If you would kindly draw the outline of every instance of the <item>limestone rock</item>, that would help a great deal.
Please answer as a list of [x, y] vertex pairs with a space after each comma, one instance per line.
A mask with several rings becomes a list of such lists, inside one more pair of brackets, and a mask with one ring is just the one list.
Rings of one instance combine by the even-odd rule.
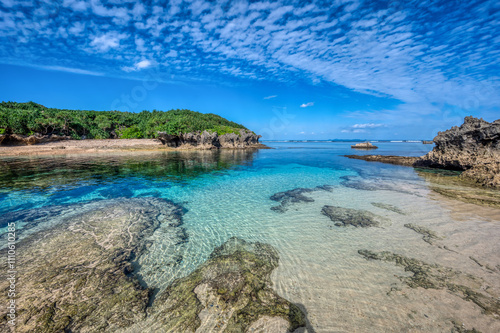
[[433, 150], [415, 162], [414, 166], [430, 167], [464, 171], [461, 176], [462, 179], [470, 181], [477, 184], [496, 187], [500, 186], [500, 119], [490, 123], [486, 121], [469, 116], [464, 119], [464, 123], [459, 127], [455, 126], [448, 130], [441, 132], [434, 138], [435, 146]]
[[369, 142], [362, 142], [364, 143], [359, 143], [355, 145], [351, 145], [351, 148], [356, 149], [378, 149], [378, 147]]
[[241, 129], [239, 134], [231, 133], [224, 134], [220, 136], [215, 132], [208, 132], [208, 131], [189, 133], [183, 133], [176, 135], [169, 134], [162, 132], [158, 132], [158, 139], [166, 146], [176, 148], [190, 148], [194, 147], [204, 149], [229, 148], [246, 148], [250, 147], [265, 148], [266, 146], [260, 144], [258, 141], [261, 136], [247, 130]]
[[[149, 312], [148, 318], [143, 327], [148, 327], [148, 331], [177, 332], [245, 332], [251, 327], [259, 326], [263, 332], [270, 332], [276, 325], [285, 329], [281, 332], [293, 331], [299, 327], [305, 326], [305, 316], [297, 306], [279, 296], [270, 288], [271, 284], [270, 274], [278, 266], [279, 256], [275, 249], [269, 245], [257, 242], [253, 243], [233, 237], [212, 252], [208, 261], [187, 276], [177, 280], [158, 296]], [[133, 326], [130, 331], [135, 331]]]

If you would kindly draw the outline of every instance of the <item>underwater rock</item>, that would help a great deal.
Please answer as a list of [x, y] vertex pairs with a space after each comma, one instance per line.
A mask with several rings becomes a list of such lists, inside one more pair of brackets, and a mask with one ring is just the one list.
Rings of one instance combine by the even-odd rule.
[[420, 185], [408, 183], [410, 182], [403, 183], [392, 180], [394, 179], [376, 178], [363, 178], [352, 176], [342, 176], [342, 180], [341, 185], [346, 187], [355, 189], [359, 190], [372, 191], [384, 190], [391, 191], [419, 196], [421, 195], [412, 190], [419, 187]]
[[359, 143], [351, 146], [352, 149], [366, 149], [364, 150], [371, 149], [378, 149], [378, 147], [369, 142], [362, 142], [364, 143]]
[[362, 228], [378, 226], [383, 218], [368, 211], [364, 210], [360, 210], [340, 207], [334, 206], [324, 206], [322, 209], [322, 214], [326, 215], [334, 222], [336, 226], [347, 226], [351, 225], [355, 227], [364, 227]]
[[288, 210], [288, 206], [293, 203], [306, 202], [313, 202], [315, 200], [307, 196], [303, 195], [305, 193], [309, 193], [313, 192], [313, 189], [305, 188], [297, 188], [290, 190], [276, 193], [270, 197], [271, 200], [280, 202], [280, 206], [271, 207], [272, 210], [279, 212], [284, 212]]
[[[161, 225], [179, 226], [181, 210], [179, 206], [165, 200], [153, 198], [106, 200], [89, 203], [93, 209], [83, 209], [83, 212], [66, 216], [55, 226], [29, 235], [17, 243], [17, 248], [22, 249], [21, 255], [16, 257], [17, 277], [19, 282], [16, 286], [17, 321], [16, 332], [44, 332], [73, 331], [84, 332], [113, 331], [127, 327], [145, 318], [151, 290], [141, 286], [133, 276], [132, 260], [143, 252], [147, 245], [143, 240], [149, 236]], [[9, 332], [10, 326], [6, 321], [6, 306], [0, 309], [0, 331]], [[1, 263], [5, 267], [7, 256], [7, 248], [1, 252]], [[8, 289], [8, 281], [4, 279], [0, 282], [0, 290]], [[1, 293], [0, 301], [7, 305], [7, 293]]]
[[433, 245], [433, 241], [441, 239], [441, 238], [436, 235], [433, 231], [427, 228], [417, 225], [409, 223], [410, 224], [404, 224], [404, 227], [408, 228], [422, 235], [423, 235], [423, 240], [431, 245]]
[[314, 188], [298, 188], [282, 192], [278, 192], [270, 197], [271, 200], [280, 202], [280, 205], [272, 207], [271, 206], [271, 210], [283, 213], [288, 210], [289, 206], [294, 203], [307, 202], [314, 202], [314, 199], [304, 195], [304, 193], [311, 193], [317, 191], [322, 191], [333, 192], [335, 187], [331, 185], [321, 185]]
[[359, 254], [369, 260], [377, 260], [395, 263], [398, 266], [403, 267], [405, 271], [413, 273], [412, 276], [400, 278], [410, 287], [415, 288], [421, 287], [425, 289], [445, 289], [451, 293], [467, 301], [471, 301], [477, 305], [487, 314], [496, 316], [500, 315], [500, 300], [497, 295], [490, 293], [490, 288], [484, 288], [482, 279], [442, 266], [435, 264], [429, 264], [417, 259], [411, 258], [385, 251], [377, 253], [367, 250], [358, 250]]
[[[278, 254], [272, 246], [257, 242], [253, 243], [234, 237], [214, 250], [207, 261], [186, 277], [176, 280], [162, 293], [157, 297], [152, 307], [148, 312], [147, 326], [150, 331], [187, 332], [245, 332], [251, 327], [257, 325], [261, 327], [267, 323], [272, 327], [278, 323], [287, 322], [285, 331], [293, 331], [298, 328], [305, 326], [305, 316], [298, 307], [276, 294], [271, 288], [270, 274], [278, 266], [279, 258]], [[263, 332], [272, 331], [264, 327]]]
[[371, 204], [376, 207], [390, 211], [394, 212], [401, 215], [406, 215], [406, 213], [399, 208], [393, 205], [389, 204], [374, 202], [371, 203]]
[[164, 132], [158, 132], [158, 139], [166, 146], [176, 148], [185, 148], [194, 147], [202, 149], [233, 148], [268, 148], [268, 147], [259, 143], [258, 140], [262, 137], [250, 131], [242, 129], [238, 134], [232, 133], [223, 134], [219, 136], [216, 132], [208, 132], [208, 131], [188, 133], [181, 133], [177, 135], [168, 134]]
[[[37, 216], [32, 212], [17, 216], [21, 218], [38, 217], [31, 231], [15, 245], [23, 251], [16, 258], [17, 279], [16, 290], [16, 327], [7, 323], [7, 306], [0, 309], [0, 332], [68, 332], [97, 332], [102, 331], [139, 332], [193, 332], [197, 330], [209, 332], [242, 332], [251, 327], [263, 327], [264, 331], [278, 327], [286, 331], [305, 326], [305, 316], [298, 307], [277, 295], [271, 288], [270, 274], [278, 266], [279, 256], [275, 249], [267, 244], [247, 242], [234, 237], [214, 250], [208, 261], [184, 278], [178, 279], [165, 289], [157, 291], [154, 285], [141, 285], [140, 281], [147, 281], [142, 277], [151, 273], [149, 266], [136, 271], [136, 262], [143, 263], [159, 239], [171, 239], [176, 246], [172, 252], [171, 263], [183, 261], [178, 252], [187, 240], [187, 235], [182, 227], [183, 208], [164, 199], [152, 198], [102, 200], [78, 205], [61, 206], [56, 209], [46, 211]], [[8, 304], [7, 293], [10, 285], [8, 280], [0, 280], [0, 302]], [[0, 252], [0, 265], [7, 267], [7, 248]], [[147, 261], [153, 267], [171, 264], [164, 258], [156, 263]], [[62, 212], [56, 224], [49, 221], [57, 216], [57, 212]], [[63, 207], [71, 212], [64, 215]], [[157, 296], [152, 302], [155, 292]]]
[[[426, 181], [430, 182], [430, 189], [439, 194], [446, 197], [464, 202], [485, 206], [500, 208], [500, 193], [497, 189], [467, 184], [458, 176], [456, 172], [452, 175], [450, 171], [440, 172], [431, 172], [433, 169], [421, 169], [417, 168], [416, 170], [419, 176], [423, 177]], [[450, 173], [449, 175], [444, 172]]]

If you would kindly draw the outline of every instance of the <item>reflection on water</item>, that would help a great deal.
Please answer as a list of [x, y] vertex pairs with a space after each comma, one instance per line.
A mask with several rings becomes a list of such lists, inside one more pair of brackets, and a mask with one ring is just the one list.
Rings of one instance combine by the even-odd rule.
[[[0, 213], [27, 225], [29, 217], [36, 220], [42, 211], [55, 217], [44, 216], [37, 228], [54, 223], [63, 213], [68, 218], [79, 209], [77, 204], [121, 197], [155, 197], [173, 201], [184, 208], [182, 241], [156, 233], [148, 239], [150, 246], [135, 262], [142, 283], [162, 291], [177, 278], [186, 276], [206, 260], [214, 248], [233, 236], [272, 244], [280, 253], [280, 264], [272, 276], [275, 289], [280, 295], [297, 304], [307, 312], [308, 332], [449, 332], [454, 326], [453, 321], [487, 332], [500, 332], [500, 320], [473, 302], [443, 287], [433, 288], [409, 287], [407, 281], [412, 271], [389, 261], [369, 260], [359, 254], [359, 250], [377, 253], [384, 251], [395, 254], [397, 258], [416, 258], [418, 263], [437, 264], [446, 272], [462, 272], [479, 284], [476, 292], [486, 297], [500, 297], [500, 241], [500, 214], [490, 208], [488, 221], [470, 211], [458, 220], [449, 205], [444, 207], [431, 192], [433, 175], [424, 177], [411, 168], [348, 159], [341, 156], [352, 153], [348, 143], [279, 143], [271, 150], [253, 151], [245, 150], [189, 151], [109, 155], [0, 159]], [[376, 227], [362, 228], [336, 225], [335, 221], [321, 213], [324, 206], [342, 207], [339, 214], [347, 212], [354, 218], [362, 219], [364, 214], [385, 221]], [[424, 154], [433, 147], [423, 145], [380, 143], [377, 153], [416, 156]], [[290, 197], [285, 210], [278, 212], [272, 209], [277, 203], [270, 199], [274, 194], [299, 188], [314, 189], [326, 190], [296, 191], [308, 199]], [[425, 242], [425, 231], [437, 236], [432, 242]], [[461, 285], [466, 282], [452, 280], [453, 285]], [[466, 275], [456, 273], [459, 280]]]

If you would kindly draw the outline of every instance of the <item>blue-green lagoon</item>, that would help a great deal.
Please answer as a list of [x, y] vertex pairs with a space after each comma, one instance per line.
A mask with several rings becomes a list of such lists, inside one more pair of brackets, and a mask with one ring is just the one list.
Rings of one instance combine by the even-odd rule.
[[[445, 198], [432, 191], [432, 182], [413, 168], [348, 159], [342, 155], [353, 153], [348, 142], [267, 142], [272, 149], [260, 150], [232, 150], [188, 151], [3, 158], [0, 162], [0, 225], [3, 235], [7, 235], [9, 223], [16, 223], [18, 257], [23, 257], [23, 241], [49, 229], [53, 234], [65, 228], [65, 222], [88, 211], [103, 212], [102, 223], [115, 217], [107, 208], [116, 204], [121, 207], [138, 205], [131, 215], [140, 220], [142, 214], [163, 214], [175, 232], [159, 227], [139, 241], [145, 246], [132, 260], [128, 275], [143, 286], [154, 290], [150, 306], [175, 281], [189, 275], [209, 259], [212, 251], [232, 237], [271, 245], [279, 253], [279, 263], [271, 275], [272, 288], [280, 296], [298, 306], [306, 315], [306, 327], [296, 330], [300, 332], [447, 332], [474, 328], [482, 332], [500, 332], [499, 302], [500, 290], [500, 210]], [[420, 156], [433, 149], [431, 144], [380, 142], [377, 154]], [[149, 314], [136, 323], [123, 326], [103, 326], [102, 331], [158, 332], [157, 317]], [[224, 331], [225, 324], [210, 325], [214, 320], [204, 311], [198, 332]], [[283, 331], [283, 325], [269, 326], [250, 326], [249, 331]], [[177, 208], [156, 213], [148, 207], [171, 203]], [[18, 282], [20, 302], [27, 302], [21, 278]], [[97, 243], [107, 249], [106, 238]], [[129, 227], [130, 242], [136, 237]], [[23, 323], [19, 322], [16, 327], [23, 332]], [[22, 272], [22, 258], [17, 270]], [[359, 150], [356, 154], [371, 154]], [[8, 245], [4, 236], [3, 247]]]

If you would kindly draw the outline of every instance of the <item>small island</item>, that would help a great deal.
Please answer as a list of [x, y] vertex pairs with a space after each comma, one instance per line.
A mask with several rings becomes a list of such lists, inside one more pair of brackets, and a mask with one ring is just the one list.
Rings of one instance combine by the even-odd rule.
[[[49, 108], [33, 102], [24, 103], [2, 102], [0, 106], [0, 155], [32, 155], [51, 154], [64, 149], [65, 153], [93, 152], [115, 150], [198, 149], [241, 148], [268, 148], [258, 142], [261, 137], [240, 124], [228, 120], [215, 114], [206, 114], [184, 109], [166, 111], [144, 111], [137, 113], [114, 111], [92, 111]], [[38, 147], [26, 147], [35, 145]]]
[[367, 150], [372, 149], [378, 149], [378, 147], [369, 142], [362, 142], [364, 143], [359, 143], [351, 146], [352, 149], [363, 149]]

